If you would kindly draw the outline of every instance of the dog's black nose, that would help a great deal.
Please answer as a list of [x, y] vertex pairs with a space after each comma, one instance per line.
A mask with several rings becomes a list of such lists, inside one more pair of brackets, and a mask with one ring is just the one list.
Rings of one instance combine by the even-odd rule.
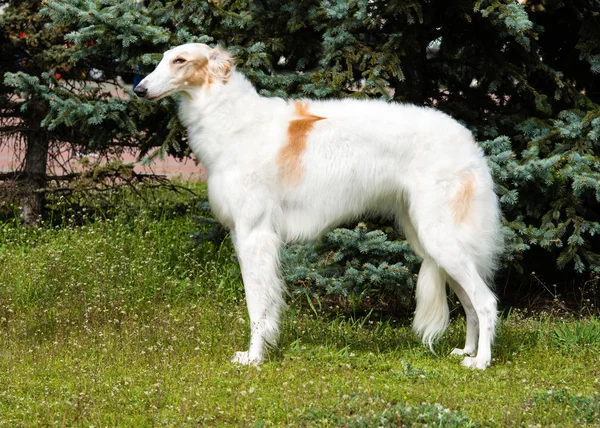
[[134, 88], [134, 92], [140, 97], [145, 98], [148, 92], [146, 87], [142, 85], [139, 85]]

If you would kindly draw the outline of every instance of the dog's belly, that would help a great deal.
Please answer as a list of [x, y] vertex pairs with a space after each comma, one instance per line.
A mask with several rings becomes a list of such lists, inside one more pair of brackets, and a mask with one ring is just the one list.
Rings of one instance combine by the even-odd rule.
[[320, 215], [320, 213], [316, 213], [304, 206], [288, 202], [282, 208], [282, 215], [279, 224], [279, 230], [282, 240], [287, 243], [296, 242], [311, 241], [317, 239], [331, 228], [337, 225], [328, 216]]
[[392, 217], [398, 209], [398, 198], [396, 194], [370, 192], [362, 192], [357, 189], [345, 192], [340, 189], [332, 188], [328, 191], [315, 192], [310, 195], [294, 197], [290, 195], [281, 201], [281, 216], [278, 223], [281, 237], [285, 242], [309, 241], [317, 239], [325, 233], [341, 224], [348, 223], [369, 215], [375, 214]]

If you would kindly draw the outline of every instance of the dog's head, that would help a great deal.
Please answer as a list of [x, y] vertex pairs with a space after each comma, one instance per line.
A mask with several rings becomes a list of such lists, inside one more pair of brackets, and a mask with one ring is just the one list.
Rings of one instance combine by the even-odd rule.
[[164, 53], [163, 58], [153, 72], [146, 77], [133, 90], [139, 96], [151, 100], [157, 100], [174, 93], [194, 90], [200, 88], [206, 88], [215, 83], [226, 84], [233, 69], [233, 59], [229, 53], [218, 47], [213, 49], [206, 45], [197, 43], [180, 45]]

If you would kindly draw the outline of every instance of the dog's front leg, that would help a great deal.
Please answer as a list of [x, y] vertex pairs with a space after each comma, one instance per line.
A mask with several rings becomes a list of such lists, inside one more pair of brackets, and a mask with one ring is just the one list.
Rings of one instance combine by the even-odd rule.
[[266, 345], [274, 345], [278, 339], [281, 314], [285, 307], [284, 294], [284, 285], [279, 273], [279, 256], [281, 241], [275, 232], [266, 226], [250, 227], [236, 227], [233, 235], [234, 243], [240, 264], [245, 291], [250, 321], [250, 346], [248, 351], [236, 353], [231, 361], [243, 364], [258, 364], [262, 362]]

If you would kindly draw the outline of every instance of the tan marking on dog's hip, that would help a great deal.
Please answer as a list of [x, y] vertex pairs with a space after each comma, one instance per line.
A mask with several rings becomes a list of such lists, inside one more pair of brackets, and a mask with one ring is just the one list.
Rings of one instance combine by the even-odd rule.
[[462, 174], [461, 173], [459, 187], [451, 202], [451, 206], [453, 211], [455, 224], [462, 223], [468, 216], [475, 189], [476, 182], [476, 178], [473, 172], [467, 172]]

